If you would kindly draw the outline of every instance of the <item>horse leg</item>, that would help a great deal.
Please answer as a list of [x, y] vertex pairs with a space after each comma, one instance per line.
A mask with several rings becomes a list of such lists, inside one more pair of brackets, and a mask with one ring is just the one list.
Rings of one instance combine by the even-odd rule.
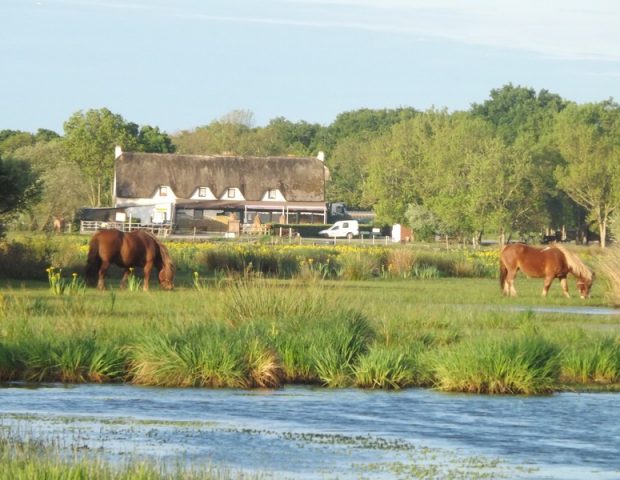
[[98, 279], [97, 288], [101, 290], [105, 290], [105, 278], [107, 271], [111, 265], [109, 261], [102, 261], [98, 274]]
[[568, 291], [568, 285], [567, 278], [565, 277], [561, 278], [560, 279], [560, 283], [565, 297], [570, 298], [570, 295]]
[[544, 284], [542, 294], [543, 297], [546, 297], [549, 289], [551, 285], [554, 278], [553, 276], [551, 277], [545, 277], [544, 282]]
[[143, 290], [148, 292], [149, 288], [149, 282], [153, 266], [153, 262], [147, 260], [143, 269], [144, 275]]
[[509, 270], [506, 276], [504, 287], [504, 294], [508, 296], [516, 297], [517, 293], [514, 284], [514, 280], [516, 276], [517, 270]]

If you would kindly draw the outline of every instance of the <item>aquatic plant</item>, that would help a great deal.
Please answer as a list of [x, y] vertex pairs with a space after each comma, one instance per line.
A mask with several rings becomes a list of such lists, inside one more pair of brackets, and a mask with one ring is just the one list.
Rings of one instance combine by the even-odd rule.
[[561, 378], [563, 382], [579, 384], [600, 383], [614, 383], [620, 381], [620, 340], [614, 337], [607, 336], [600, 339], [585, 341], [570, 345], [563, 350], [561, 357]]
[[557, 380], [559, 372], [558, 353], [556, 346], [540, 336], [522, 336], [513, 337], [487, 338], [460, 343], [450, 348], [443, 349], [437, 352], [433, 364], [435, 387], [445, 391], [457, 391], [475, 393], [506, 394], [541, 394], [551, 392]]
[[385, 346], [374, 344], [367, 353], [359, 357], [357, 363], [353, 368], [354, 382], [355, 386], [364, 388], [395, 389], [400, 389], [415, 384], [416, 374], [412, 359], [402, 351], [386, 348]]

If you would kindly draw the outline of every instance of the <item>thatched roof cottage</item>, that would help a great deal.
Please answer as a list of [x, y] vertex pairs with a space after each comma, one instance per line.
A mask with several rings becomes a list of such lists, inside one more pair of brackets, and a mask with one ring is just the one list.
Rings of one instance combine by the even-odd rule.
[[141, 217], [150, 216], [146, 221], [158, 223], [165, 222], [176, 223], [184, 218], [202, 219], [218, 215], [234, 215], [243, 223], [251, 223], [258, 214], [262, 223], [284, 219], [287, 223], [325, 223], [327, 214], [325, 199], [325, 183], [327, 172], [321, 153], [318, 158], [304, 157], [278, 157], [212, 156], [124, 152], [117, 146], [115, 168], [114, 197], [115, 207], [129, 207]]

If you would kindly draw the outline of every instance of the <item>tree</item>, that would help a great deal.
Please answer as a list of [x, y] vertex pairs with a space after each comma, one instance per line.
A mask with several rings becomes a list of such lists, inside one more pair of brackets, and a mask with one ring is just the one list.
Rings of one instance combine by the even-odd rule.
[[38, 176], [27, 162], [11, 159], [3, 160], [0, 156], [0, 235], [3, 230], [3, 224], [15, 217], [18, 213], [27, 209], [40, 198], [42, 184]]
[[73, 218], [76, 210], [88, 203], [88, 189], [80, 170], [75, 168], [74, 164], [68, 160], [62, 139], [56, 139], [46, 142], [39, 142], [35, 145], [21, 148], [15, 152], [15, 158], [29, 163], [34, 171], [39, 175], [43, 185], [40, 201], [30, 207], [28, 211], [31, 221], [31, 226], [38, 225], [40, 229], [48, 226], [53, 222], [54, 216], [69, 219]]
[[557, 167], [555, 174], [559, 187], [577, 203], [587, 209], [590, 219], [598, 224], [601, 246], [605, 248], [609, 222], [620, 205], [620, 106], [611, 100], [581, 105], [572, 104], [558, 116], [555, 133], [558, 147], [565, 163]]
[[113, 113], [105, 108], [97, 110], [92, 109], [85, 112], [79, 111], [70, 117], [64, 124], [65, 135], [64, 140], [69, 158], [78, 165], [87, 180], [90, 191], [89, 197], [91, 205], [100, 207], [104, 204], [110, 204], [115, 157], [114, 152], [115, 146], [119, 145], [126, 150], [136, 149], [139, 147], [137, 125], [126, 122], [122, 116]]
[[363, 139], [352, 137], [341, 140], [326, 161], [330, 174], [330, 179], [326, 186], [327, 200], [332, 201], [341, 201], [350, 206], [361, 208], [366, 208], [372, 206], [364, 201], [364, 191], [370, 160], [369, 143]]
[[158, 127], [154, 127], [146, 125], [139, 128], [138, 139], [139, 148], [141, 151], [153, 153], [172, 153], [175, 151], [175, 147], [170, 137], [165, 132], [161, 132]]
[[0, 133], [0, 156], [9, 159], [16, 150], [24, 146], [34, 145], [35, 141], [35, 137], [30, 133], [21, 131], [3, 130]]
[[558, 95], [551, 93], [544, 89], [537, 93], [534, 89], [518, 86], [514, 86], [510, 83], [499, 89], [493, 89], [490, 94], [490, 99], [480, 104], [472, 104], [471, 113], [476, 117], [480, 117], [491, 123], [500, 137], [509, 145], [514, 144], [518, 137], [524, 134], [533, 135], [537, 141], [552, 133], [555, 115], [564, 109], [568, 103]]

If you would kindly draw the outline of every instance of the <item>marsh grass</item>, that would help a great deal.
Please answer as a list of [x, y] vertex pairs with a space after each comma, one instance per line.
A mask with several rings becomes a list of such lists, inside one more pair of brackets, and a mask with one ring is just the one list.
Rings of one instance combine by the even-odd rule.
[[598, 259], [596, 263], [597, 270], [602, 273], [603, 279], [607, 286], [607, 296], [610, 302], [616, 306], [620, 305], [620, 246], [616, 245], [608, 248], [597, 257]]
[[421, 383], [415, 365], [415, 357], [407, 350], [394, 350], [375, 344], [363, 355], [359, 359], [357, 363], [353, 368], [354, 382], [355, 386], [374, 389], [398, 389]]
[[561, 360], [561, 381], [571, 384], [579, 384], [600, 383], [605, 384], [616, 383], [620, 381], [620, 344], [617, 338], [609, 337], [605, 337], [597, 339], [569, 345], [562, 353]]
[[433, 370], [436, 388], [445, 391], [455, 391], [475, 393], [504, 394], [542, 394], [552, 392], [559, 372], [558, 348], [541, 336], [520, 335], [515, 337], [495, 338], [486, 338], [462, 343], [450, 348], [437, 352], [433, 364]]
[[[540, 305], [539, 281], [520, 280], [521, 299], [504, 298], [499, 294], [496, 280], [446, 278], [412, 282], [392, 280], [349, 282], [318, 280], [274, 280], [250, 278], [229, 279], [199, 291], [192, 287], [190, 276], [187, 286], [178, 288], [173, 294], [155, 291], [140, 296], [117, 290], [103, 292], [88, 288], [83, 296], [54, 296], [43, 282], [36, 288], [8, 289], [0, 295], [0, 379], [75, 382], [132, 382], [145, 385], [273, 388], [290, 383], [308, 383], [333, 387], [396, 388], [434, 385], [443, 390], [494, 393], [544, 393], [562, 388], [564, 382], [579, 386], [603, 384], [607, 387], [619, 382], [617, 373], [618, 317], [606, 316], [586, 317], [562, 314], [539, 314], [532, 311], [510, 311], [511, 306]], [[544, 300], [544, 305], [583, 305], [579, 299], [564, 299], [559, 290]], [[602, 291], [584, 304], [601, 302]]]
[[170, 480], [196, 480], [257, 479], [262, 477], [257, 474], [248, 474], [210, 467], [194, 467], [182, 464], [172, 465], [156, 462], [149, 462], [138, 459], [132, 455], [124, 461], [114, 463], [107, 461], [96, 453], [76, 446], [66, 446], [56, 439], [41, 440], [25, 437], [21, 434], [7, 430], [0, 430], [0, 480]]

